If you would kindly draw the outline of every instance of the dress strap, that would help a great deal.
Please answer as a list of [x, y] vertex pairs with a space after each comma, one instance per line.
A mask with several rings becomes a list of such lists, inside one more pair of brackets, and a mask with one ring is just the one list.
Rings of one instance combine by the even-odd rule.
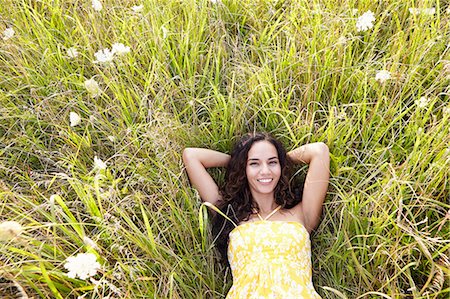
[[269, 215], [264, 218], [262, 218], [260, 214], [257, 211], [257, 216], [259, 217], [261, 221], [267, 220], [269, 218], [281, 208], [281, 205], [279, 206], [272, 211]]

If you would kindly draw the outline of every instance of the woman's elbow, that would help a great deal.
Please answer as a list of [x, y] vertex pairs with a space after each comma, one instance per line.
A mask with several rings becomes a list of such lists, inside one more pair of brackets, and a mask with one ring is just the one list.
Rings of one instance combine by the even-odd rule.
[[317, 142], [316, 145], [316, 150], [317, 154], [324, 156], [329, 156], [329, 149], [327, 145], [323, 142]]
[[187, 163], [192, 159], [194, 150], [195, 149], [191, 148], [188, 147], [184, 149], [182, 153], [182, 158], [185, 165]]

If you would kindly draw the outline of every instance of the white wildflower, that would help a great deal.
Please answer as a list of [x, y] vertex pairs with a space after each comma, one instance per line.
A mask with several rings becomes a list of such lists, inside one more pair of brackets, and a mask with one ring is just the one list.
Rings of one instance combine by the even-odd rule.
[[372, 28], [373, 27], [373, 23], [375, 20], [374, 13], [369, 10], [368, 11], [358, 18], [356, 25], [358, 31], [365, 31]]
[[431, 8], [427, 8], [423, 9], [423, 12], [422, 13], [426, 15], [434, 15], [436, 11], [437, 10], [433, 7]]
[[211, 3], [214, 4], [220, 3], [220, 0], [210, 0]]
[[410, 14], [417, 15], [419, 14], [420, 10], [417, 8], [410, 8], [408, 9]]
[[92, 6], [95, 11], [101, 11], [103, 7], [101, 1], [99, 0], [92, 0]]
[[375, 80], [380, 81], [378, 82], [383, 83], [390, 79], [391, 79], [391, 75], [389, 71], [385, 70], [382, 70], [378, 71], [375, 77]]
[[50, 196], [49, 201], [50, 205], [53, 207], [54, 207], [56, 198], [60, 197], [58, 196], [60, 195], [54, 194]]
[[437, 10], [433, 7], [431, 8], [409, 8], [409, 12], [413, 15], [434, 15], [436, 11]]
[[348, 40], [345, 36], [341, 36], [337, 41], [337, 44], [340, 44], [345, 45], [346, 44]]
[[354, 8], [356, 9], [352, 9], [351, 11], [351, 15], [354, 16], [358, 14], [358, 9]]
[[68, 57], [72, 58], [76, 58], [79, 54], [76, 48], [75, 47], [71, 47], [67, 49], [67, 53]]
[[323, 13], [323, 10], [319, 7], [316, 8], [311, 11], [312, 16], [313, 15], [323, 15], [324, 11]]
[[14, 29], [10, 27], [8, 28], [6, 28], [3, 32], [3, 40], [7, 40], [13, 37], [15, 33]]
[[446, 106], [448, 107], [444, 107], [442, 111], [444, 116], [449, 115], [450, 115], [450, 106]]
[[7, 241], [11, 240], [21, 234], [22, 230], [23, 230], [21, 224], [15, 221], [7, 221], [0, 223], [0, 241]]
[[100, 50], [93, 55], [97, 58], [96, 59], [94, 62], [95, 63], [111, 63], [114, 57], [114, 53], [110, 50], [107, 48]]
[[94, 169], [98, 169], [103, 170], [101, 169], [106, 169], [107, 166], [105, 162], [104, 162], [96, 156], [94, 158]]
[[94, 254], [90, 253], [81, 253], [76, 256], [67, 258], [67, 262], [64, 264], [64, 268], [69, 271], [67, 275], [71, 278], [76, 278], [77, 276], [81, 279], [87, 279], [87, 278], [95, 275], [100, 268], [100, 264], [97, 262], [97, 258]]
[[94, 249], [98, 249], [98, 247], [96, 243], [90, 238], [85, 236], [83, 239], [84, 244], [93, 248]]
[[116, 137], [111, 135], [107, 137], [111, 142], [112, 142], [116, 141]]
[[134, 12], [139, 13], [143, 11], [144, 6], [142, 5], [137, 5], [139, 6], [134, 6], [130, 8], [134, 11]]
[[443, 72], [449, 74], [450, 74], [450, 61], [445, 60], [441, 62], [443, 62]]
[[93, 97], [98, 96], [101, 92], [101, 91], [97, 82], [95, 79], [91, 78], [91, 79], [85, 81], [84, 84], [84, 85], [87, 90]]
[[430, 99], [423, 96], [418, 99], [420, 100], [416, 100], [415, 103], [416, 104], [418, 108], [425, 108], [428, 104], [430, 100]]
[[345, 111], [341, 111], [337, 116], [337, 119], [346, 119], [347, 117], [347, 115]]
[[73, 127], [79, 125], [81, 122], [81, 117], [75, 112], [70, 112], [69, 114], [70, 126]]
[[167, 28], [164, 27], [166, 26], [162, 26], [161, 29], [163, 34], [163, 38], [166, 39], [168, 34], [168, 32]]
[[130, 47], [125, 45], [121, 43], [114, 43], [112, 46], [112, 54], [114, 54], [121, 55], [126, 54], [130, 52]]

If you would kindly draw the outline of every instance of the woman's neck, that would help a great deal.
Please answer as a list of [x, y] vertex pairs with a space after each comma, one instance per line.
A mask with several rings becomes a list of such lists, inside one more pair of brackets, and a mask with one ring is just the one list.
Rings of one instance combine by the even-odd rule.
[[261, 196], [261, 195], [255, 198], [255, 196], [253, 199], [257, 204], [259, 208], [260, 212], [260, 214], [268, 214], [273, 211], [273, 210], [279, 206], [275, 201], [273, 194], [267, 194], [267, 196]]

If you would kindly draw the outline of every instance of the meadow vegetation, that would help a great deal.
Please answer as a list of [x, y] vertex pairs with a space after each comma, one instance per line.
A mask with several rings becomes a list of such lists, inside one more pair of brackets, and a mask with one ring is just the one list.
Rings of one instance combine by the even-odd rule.
[[[210, 231], [207, 209], [189, 184], [181, 159], [182, 148], [197, 146], [228, 152], [236, 138], [247, 131], [267, 131], [280, 138], [288, 150], [305, 143], [323, 141], [329, 146], [331, 155], [331, 179], [321, 224], [312, 234], [313, 283], [323, 298], [448, 298], [450, 294], [450, 201], [449, 197], [450, 111], [450, 9], [447, 1], [265, 0], [153, 0], [137, 1], [39, 0], [0, 0], [0, 215], [0, 222], [20, 224], [21, 228], [3, 226], [0, 235], [0, 275], [3, 281], [13, 281], [33, 298], [223, 298], [231, 284], [231, 271], [219, 263]], [[68, 277], [67, 259], [81, 253], [93, 253], [101, 267], [90, 278]], [[361, 28], [358, 18], [370, 10], [374, 17]], [[224, 170], [211, 170], [217, 181], [223, 181]], [[301, 181], [307, 168], [300, 167], [294, 179]]]

